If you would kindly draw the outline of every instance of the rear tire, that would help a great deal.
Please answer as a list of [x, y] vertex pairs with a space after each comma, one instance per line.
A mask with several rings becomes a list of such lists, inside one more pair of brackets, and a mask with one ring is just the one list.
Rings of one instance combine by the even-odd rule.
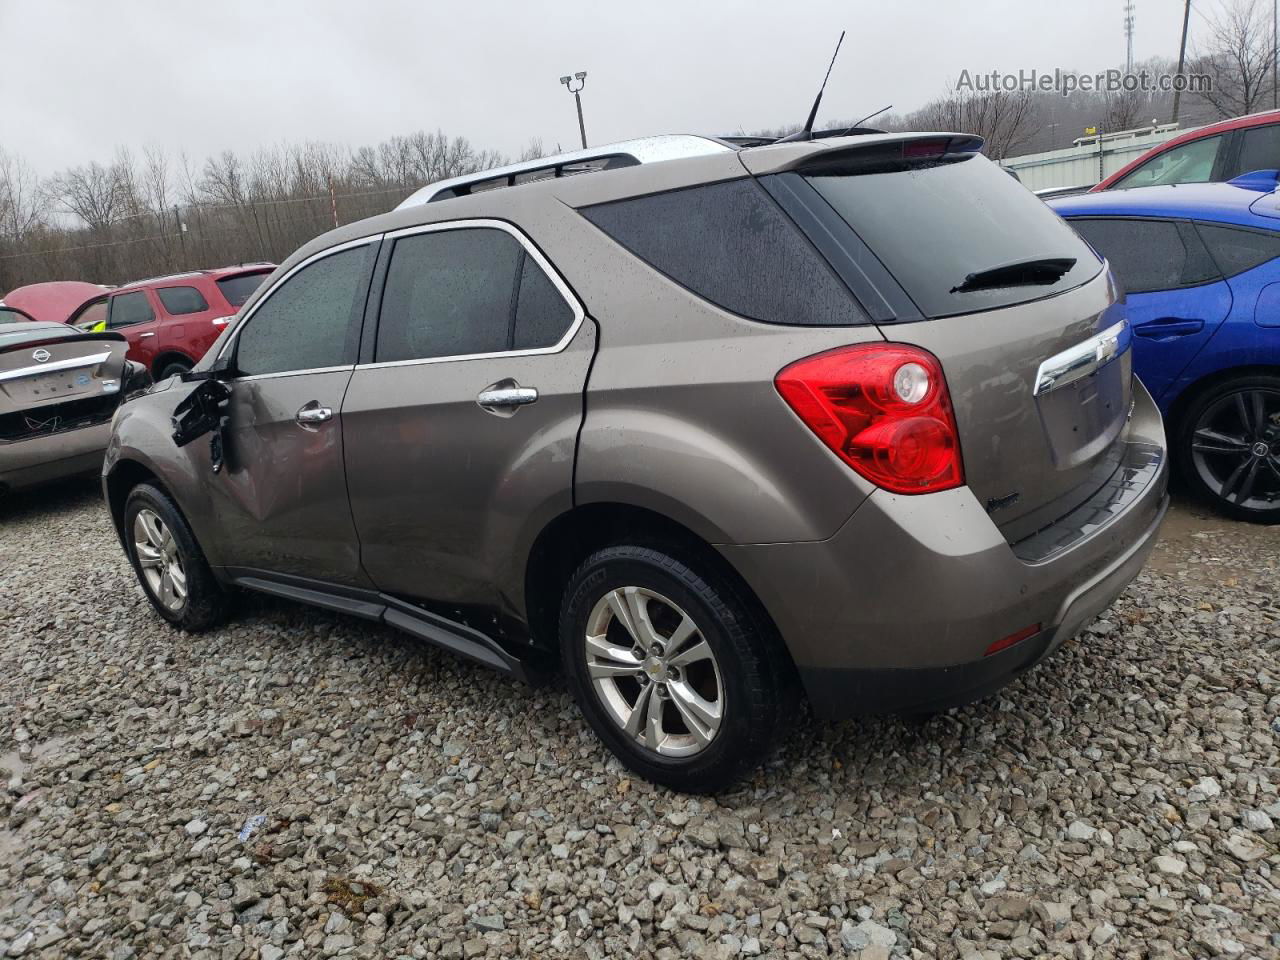
[[169, 360], [160, 369], [155, 378], [157, 382], [167, 379], [172, 376], [179, 375], [192, 369], [192, 364], [182, 360]]
[[1191, 399], [1176, 427], [1175, 444], [1179, 471], [1193, 492], [1222, 514], [1234, 519], [1263, 524], [1280, 524], [1280, 375], [1252, 374], [1218, 383]]
[[215, 578], [186, 521], [168, 495], [152, 484], [141, 484], [132, 490], [126, 500], [123, 518], [124, 539], [129, 560], [148, 599], [159, 614], [171, 624], [189, 632], [201, 632], [222, 622], [228, 605], [227, 596]]
[[647, 779], [688, 793], [723, 791], [764, 761], [797, 718], [799, 701], [795, 670], [770, 623], [734, 582], [706, 563], [696, 570], [659, 549], [636, 546], [613, 546], [592, 553], [571, 577], [563, 598], [560, 626], [561, 651], [570, 690], [595, 733], [626, 766]]

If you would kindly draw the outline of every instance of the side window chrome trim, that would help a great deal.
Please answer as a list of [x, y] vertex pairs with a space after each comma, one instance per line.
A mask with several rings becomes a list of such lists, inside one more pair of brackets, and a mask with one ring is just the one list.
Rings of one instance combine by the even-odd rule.
[[573, 320], [566, 332], [557, 343], [549, 347], [470, 354], [363, 363], [355, 365], [357, 370], [397, 367], [437, 363], [553, 354], [562, 352], [576, 336], [586, 317], [585, 309], [558, 271], [525, 234], [511, 223], [498, 219], [478, 218], [440, 222], [399, 229], [382, 235], [383, 239], [390, 241], [425, 233], [482, 228], [498, 229], [512, 236], [522, 247], [525, 252], [540, 268], [571, 309]]
[[[253, 305], [251, 309], [237, 320], [226, 340], [220, 348], [216, 359], [223, 357], [235, 342], [240, 332], [262, 305], [266, 302], [297, 272], [319, 260], [344, 251], [376, 243], [382, 239], [384, 235], [380, 233], [349, 241], [319, 251], [297, 264], [273, 283]], [[249, 380], [267, 376], [277, 376], [282, 374], [265, 374], [240, 379]], [[285, 374], [318, 371], [284, 371]], [[337, 367], [320, 369], [344, 369], [347, 365]]]
[[335, 372], [352, 371], [354, 367], [353, 363], [335, 366], [285, 371], [232, 378], [228, 378], [227, 383], [243, 383], [313, 374], [319, 374]]

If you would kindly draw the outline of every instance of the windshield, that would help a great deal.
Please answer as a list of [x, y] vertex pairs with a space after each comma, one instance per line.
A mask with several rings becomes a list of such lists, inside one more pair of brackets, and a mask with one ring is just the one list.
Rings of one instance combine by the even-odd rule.
[[219, 288], [228, 303], [233, 307], [238, 308], [244, 304], [272, 271], [259, 271], [261, 272], [247, 273], [221, 278], [216, 281]]
[[987, 159], [977, 154], [952, 155], [930, 160], [851, 166], [847, 173], [837, 168], [805, 177], [888, 268], [925, 316], [935, 318], [1003, 307], [1048, 297], [1083, 284], [1101, 271], [1102, 263], [1084, 241], [1039, 199]]

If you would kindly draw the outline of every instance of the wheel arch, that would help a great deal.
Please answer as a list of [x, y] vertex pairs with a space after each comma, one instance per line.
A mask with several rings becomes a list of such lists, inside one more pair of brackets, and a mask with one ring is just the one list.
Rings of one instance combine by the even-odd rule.
[[596, 502], [579, 505], [553, 518], [538, 534], [528, 554], [524, 575], [525, 617], [532, 643], [548, 651], [556, 651], [559, 614], [565, 587], [574, 571], [590, 554], [603, 547], [627, 543], [661, 549], [685, 563], [711, 569], [729, 579], [754, 608], [754, 612], [775, 636], [780, 636], [770, 614], [735, 567], [703, 537], [685, 525], [655, 510], [621, 502]]
[[1248, 364], [1221, 368], [1203, 376], [1184, 387], [1169, 406], [1166, 431], [1172, 441], [1182, 430], [1182, 420], [1192, 403], [1209, 391], [1229, 381], [1257, 375], [1280, 376], [1280, 364]]
[[116, 461], [103, 478], [104, 492], [107, 503], [117, 535], [123, 544], [124, 532], [122, 527], [125, 506], [129, 493], [141, 483], [151, 483], [172, 497], [171, 493], [157, 474], [138, 459], [124, 458]]
[[182, 351], [170, 348], [158, 354], [152, 362], [151, 371], [154, 378], [158, 379], [161, 371], [171, 362], [180, 362], [190, 367], [194, 366], [196, 361]]

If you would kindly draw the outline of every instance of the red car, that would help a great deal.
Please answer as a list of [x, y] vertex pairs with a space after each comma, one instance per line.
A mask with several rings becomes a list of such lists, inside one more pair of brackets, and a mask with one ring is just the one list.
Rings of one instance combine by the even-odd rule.
[[143, 364], [157, 381], [191, 369], [260, 284], [275, 268], [274, 264], [260, 263], [170, 275], [123, 285], [83, 306], [68, 322], [85, 330], [113, 330], [125, 336], [129, 343], [128, 358]]
[[[30, 320], [45, 322], [67, 323], [72, 316], [81, 314], [84, 306], [91, 300], [101, 303], [104, 296], [111, 288], [106, 286], [80, 281], [49, 281], [18, 287], [6, 294], [0, 305], [20, 313]], [[93, 319], [86, 314], [82, 316], [82, 321]]]
[[1151, 149], [1092, 188], [1089, 192], [1183, 183], [1224, 182], [1251, 171], [1280, 169], [1280, 109], [1223, 121], [1189, 131]]

